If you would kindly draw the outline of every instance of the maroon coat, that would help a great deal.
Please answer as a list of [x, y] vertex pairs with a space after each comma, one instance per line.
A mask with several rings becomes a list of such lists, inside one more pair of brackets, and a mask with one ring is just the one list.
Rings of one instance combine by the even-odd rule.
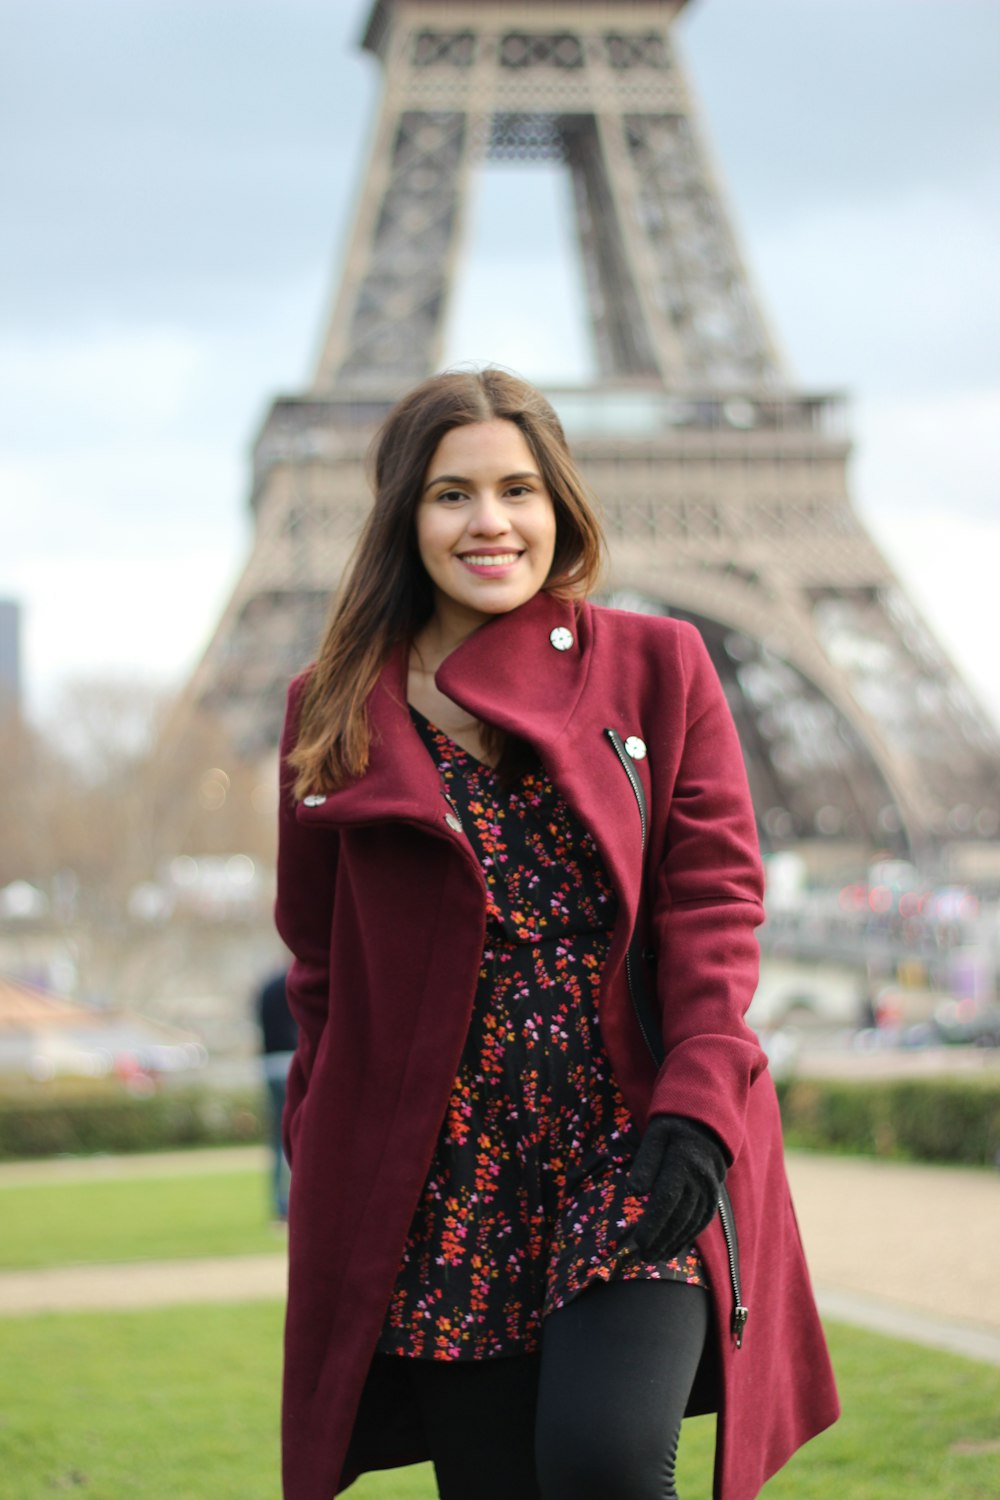
[[[757, 981], [762, 873], [740, 747], [719, 682], [696, 630], [675, 621], [562, 602], [544, 594], [485, 624], [449, 656], [436, 675], [439, 687], [463, 708], [533, 744], [569, 805], [594, 837], [618, 895], [619, 910], [601, 992], [602, 1032], [618, 1081], [639, 1123], [656, 1110], [686, 1115], [714, 1129], [734, 1159], [727, 1180], [736, 1219], [747, 1322], [741, 1349], [732, 1336], [729, 1266], [718, 1218], [697, 1241], [713, 1293], [719, 1411], [715, 1489], [716, 1500], [749, 1500], [799, 1445], [836, 1419], [837, 1399], [787, 1188], [775, 1094], [763, 1053], [743, 1018]], [[406, 656], [400, 649], [387, 664], [371, 697], [372, 752], [369, 772], [334, 793], [294, 805], [283, 769], [277, 927], [295, 955], [287, 990], [301, 1033], [289, 1080], [285, 1127], [292, 1172], [283, 1434], [285, 1500], [329, 1500], [363, 1470], [427, 1458], [406, 1402], [369, 1375], [371, 1360], [465, 1041], [485, 935], [486, 885], [465, 833], [451, 826], [439, 778], [406, 710]], [[657, 1073], [630, 1006], [623, 959], [637, 916], [658, 954], [657, 985], [667, 1057]], [[645, 785], [650, 821], [644, 869], [635, 796], [604, 729], [644, 740], [649, 754], [634, 763]], [[284, 751], [292, 743], [301, 680], [292, 687]], [[573, 633], [570, 649], [555, 649], [549, 634], [558, 625]]]

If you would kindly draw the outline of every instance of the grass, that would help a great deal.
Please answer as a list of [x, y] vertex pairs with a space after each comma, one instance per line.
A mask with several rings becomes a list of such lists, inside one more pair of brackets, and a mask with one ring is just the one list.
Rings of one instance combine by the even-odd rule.
[[0, 1367], [0, 1495], [5, 1500], [44, 1500], [63, 1493], [99, 1500], [162, 1496], [162, 1500], [276, 1500], [277, 1399], [281, 1314], [277, 1303], [235, 1307], [200, 1307], [115, 1315], [75, 1314], [10, 1320], [0, 1327], [3, 1358]]
[[[0, 1321], [0, 1500], [49, 1500], [63, 1492], [97, 1500], [277, 1500], [281, 1310], [277, 1302], [108, 1314], [85, 1313]], [[1000, 1370], [836, 1325], [829, 1330], [845, 1408], [843, 1422], [798, 1454], [763, 1491], [767, 1500], [897, 1500], [912, 1494], [943, 1500], [991, 1500], [1000, 1493]], [[267, 1223], [267, 1182], [259, 1168], [248, 1166], [221, 1173], [0, 1185], [0, 1264], [7, 1267], [247, 1253], [281, 1247]], [[714, 1418], [686, 1423], [679, 1461], [683, 1500], [710, 1500]], [[351, 1500], [434, 1500], [435, 1488], [429, 1467], [367, 1475], [350, 1490]]]
[[0, 1242], [0, 1268], [10, 1269], [99, 1262], [232, 1255], [280, 1250], [283, 1242], [268, 1222], [267, 1182], [262, 1171], [248, 1167], [230, 1172], [150, 1177], [0, 1185], [0, 1218], [4, 1226]]
[[[277, 1420], [281, 1311], [276, 1303], [105, 1314], [75, 1314], [8, 1320], [0, 1326], [0, 1500], [49, 1500], [62, 1493], [104, 1500], [278, 1500]], [[836, 1325], [829, 1330], [845, 1406], [843, 1422], [801, 1452], [764, 1490], [766, 1500], [894, 1500], [916, 1494], [942, 1500], [990, 1500], [1000, 1492], [1000, 1370]], [[680, 1491], [685, 1500], [709, 1500], [714, 1420], [704, 1417], [686, 1425], [682, 1446]], [[353, 1500], [433, 1500], [435, 1489], [429, 1467], [367, 1475], [349, 1492]]]

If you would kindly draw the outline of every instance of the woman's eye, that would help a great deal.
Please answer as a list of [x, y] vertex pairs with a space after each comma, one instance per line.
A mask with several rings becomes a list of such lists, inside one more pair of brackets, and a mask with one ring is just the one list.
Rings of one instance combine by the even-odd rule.
[[450, 502], [459, 501], [465, 498], [463, 492], [455, 490], [447, 490], [449, 491], [440, 492], [437, 498], [440, 501]]
[[511, 497], [518, 498], [530, 494], [530, 489], [528, 485], [519, 484], [509, 487], [507, 492]]

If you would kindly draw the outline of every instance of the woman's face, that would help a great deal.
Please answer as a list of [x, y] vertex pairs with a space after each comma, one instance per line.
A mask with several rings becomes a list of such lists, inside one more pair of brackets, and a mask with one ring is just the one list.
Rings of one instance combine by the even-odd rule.
[[484, 623], [489, 617], [517, 608], [541, 589], [551, 569], [556, 541], [556, 522], [554, 504], [523, 433], [516, 424], [501, 418], [451, 429], [439, 443], [426, 470], [415, 520], [419, 555], [434, 587], [436, 616], [440, 622], [461, 631]]

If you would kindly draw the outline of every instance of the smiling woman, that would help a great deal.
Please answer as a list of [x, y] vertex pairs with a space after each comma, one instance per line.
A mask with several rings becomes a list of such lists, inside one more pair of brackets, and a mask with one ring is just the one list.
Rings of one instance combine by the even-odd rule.
[[[602, 541], [556, 415], [541, 393], [507, 373], [492, 369], [433, 377], [393, 408], [375, 444], [375, 502], [315, 668], [292, 684], [283, 747], [276, 922], [294, 957], [286, 992], [300, 1029], [282, 1124], [292, 1170], [283, 1427], [285, 1500], [329, 1500], [363, 1471], [433, 1460], [441, 1500], [675, 1500], [675, 1458], [685, 1412], [720, 1411], [716, 1495], [749, 1500], [795, 1448], [836, 1418], [836, 1395], [785, 1181], [777, 1102], [759, 1043], [742, 1018], [756, 985], [763, 879], [739, 739], [705, 646], [690, 624], [591, 606]], [[659, 955], [643, 1001], [639, 950]]]

